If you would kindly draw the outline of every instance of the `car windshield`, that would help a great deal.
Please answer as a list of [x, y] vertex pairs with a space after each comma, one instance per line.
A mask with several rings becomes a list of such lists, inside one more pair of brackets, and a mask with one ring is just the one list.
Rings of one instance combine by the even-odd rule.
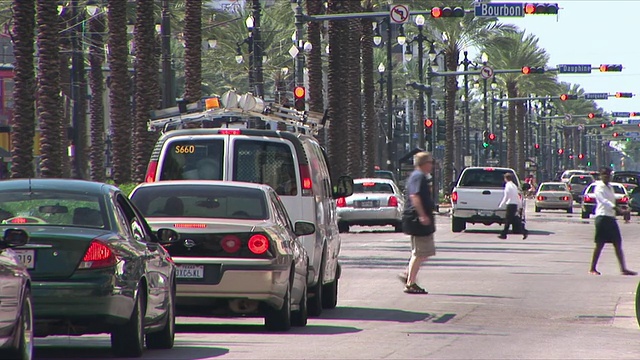
[[132, 202], [138, 207], [145, 217], [169, 217], [182, 218], [189, 217], [235, 219], [268, 219], [268, 213], [264, 193], [259, 189], [219, 185], [172, 185], [167, 185], [140, 187], [131, 196]]
[[569, 183], [574, 184], [587, 185], [594, 181], [593, 177], [585, 175], [580, 175], [578, 176], [572, 176]]
[[363, 182], [361, 183], [355, 183], [354, 186], [353, 193], [393, 193], [393, 187], [389, 184], [385, 183], [369, 182]]
[[3, 224], [35, 225], [42, 224], [64, 226], [76, 226], [108, 229], [108, 217], [104, 210], [105, 204], [101, 196], [82, 193], [66, 192], [57, 190], [40, 190], [33, 192], [22, 191], [0, 192], [0, 218]]
[[542, 184], [540, 188], [540, 191], [567, 191], [567, 189], [565, 185], [563, 184]]
[[[501, 169], [478, 169], [469, 169], [465, 170], [460, 181], [458, 186], [481, 187], [504, 187], [504, 173], [513, 173], [511, 170]], [[518, 187], [519, 185], [514, 173], [514, 181]]]

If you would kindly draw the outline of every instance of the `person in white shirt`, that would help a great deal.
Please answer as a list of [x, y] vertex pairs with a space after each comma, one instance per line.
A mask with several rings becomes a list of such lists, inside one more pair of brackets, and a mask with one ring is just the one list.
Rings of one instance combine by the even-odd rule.
[[[505, 183], [504, 194], [501, 202], [499, 208], [506, 206], [506, 214], [504, 228], [500, 235], [498, 237], [501, 239], [506, 239], [510, 226], [514, 224], [517, 220], [516, 216], [519, 205], [521, 201], [518, 188], [514, 181], [514, 175], [508, 171], [504, 176]], [[528, 231], [522, 227], [523, 234], [523, 239], [526, 239], [528, 235]]]
[[637, 275], [637, 273], [628, 269], [626, 266], [624, 256], [622, 249], [622, 240], [620, 232], [616, 219], [616, 214], [620, 211], [616, 204], [615, 192], [610, 184], [609, 185], [612, 169], [605, 167], [600, 170], [600, 181], [596, 182], [594, 193], [596, 202], [595, 215], [595, 247], [589, 273], [593, 275], [602, 275], [597, 269], [597, 264], [602, 250], [606, 243], [612, 243], [623, 275]]

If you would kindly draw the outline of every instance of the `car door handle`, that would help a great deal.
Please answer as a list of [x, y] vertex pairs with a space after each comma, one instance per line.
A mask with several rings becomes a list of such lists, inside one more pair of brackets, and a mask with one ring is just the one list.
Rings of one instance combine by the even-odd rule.
[[488, 190], [486, 190], [481, 193], [484, 195], [489, 195], [492, 193]]

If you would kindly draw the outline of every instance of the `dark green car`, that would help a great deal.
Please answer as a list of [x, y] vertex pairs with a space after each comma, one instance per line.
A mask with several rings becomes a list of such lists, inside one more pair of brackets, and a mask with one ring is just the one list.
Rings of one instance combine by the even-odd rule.
[[178, 234], [171, 229], [161, 229], [154, 235], [138, 210], [118, 188], [110, 185], [79, 180], [59, 179], [21, 179], [0, 181], [0, 233], [9, 228], [23, 228], [31, 237], [27, 244], [16, 249], [31, 275], [35, 336], [110, 333], [113, 352], [118, 356], [137, 357], [142, 355], [146, 336], [146, 347], [152, 349], [168, 349], [173, 347], [175, 331], [175, 265], [161, 244], [160, 238], [167, 239]]

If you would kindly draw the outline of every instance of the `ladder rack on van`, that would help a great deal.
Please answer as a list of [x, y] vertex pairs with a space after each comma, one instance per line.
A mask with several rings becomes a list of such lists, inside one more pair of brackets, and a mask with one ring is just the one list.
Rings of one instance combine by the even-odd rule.
[[[218, 97], [207, 98], [193, 104], [181, 104], [175, 107], [151, 111], [148, 127], [149, 131], [160, 131], [164, 133], [171, 130], [195, 127], [208, 127], [212, 128], [229, 127], [246, 127], [280, 129], [285, 128], [289, 131], [309, 133], [314, 135], [325, 126], [327, 113], [321, 114], [316, 112], [295, 110], [275, 103], [265, 104], [263, 100], [250, 94], [239, 95], [235, 91], [231, 90]], [[255, 124], [256, 120], [260, 120], [260, 124]]]

